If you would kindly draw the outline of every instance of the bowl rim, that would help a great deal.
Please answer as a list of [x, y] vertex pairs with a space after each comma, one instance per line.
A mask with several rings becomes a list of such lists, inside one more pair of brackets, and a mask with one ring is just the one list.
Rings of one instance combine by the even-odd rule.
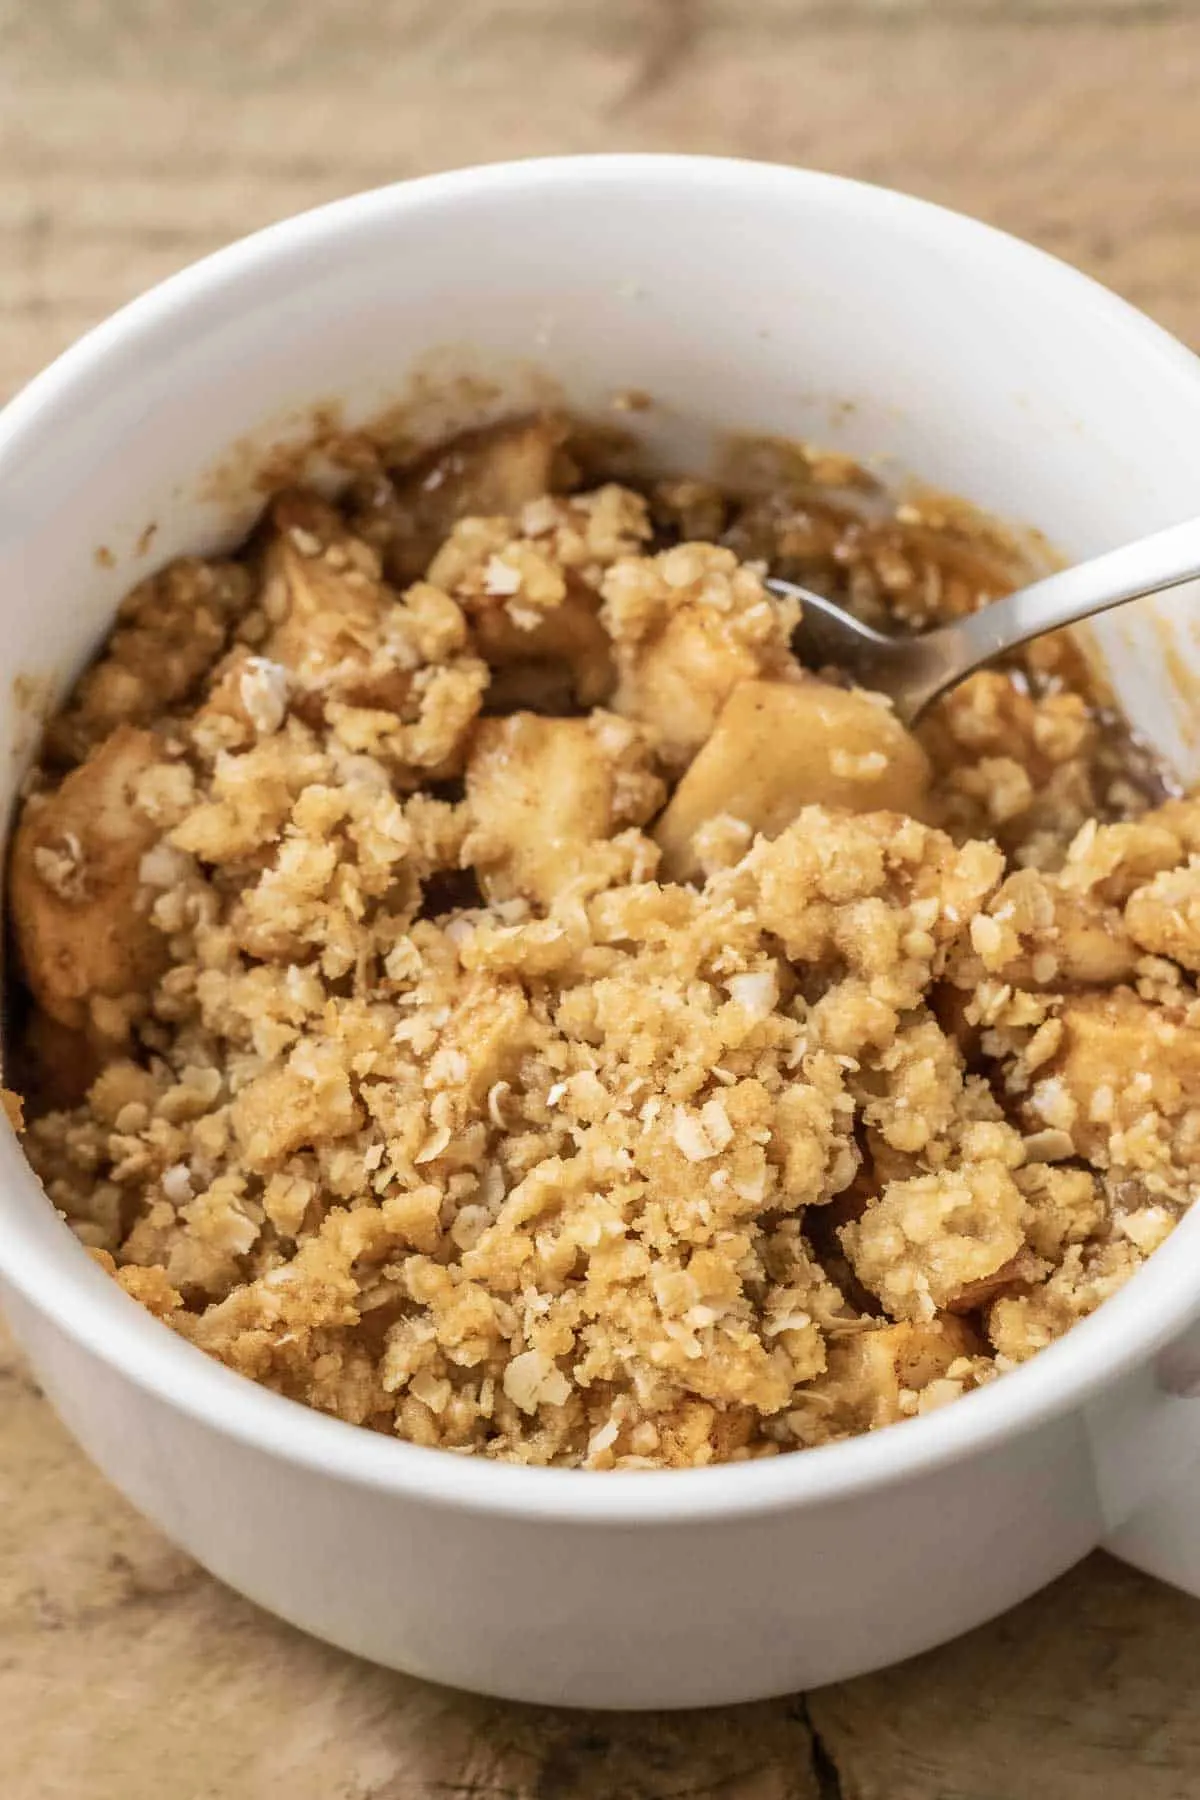
[[[586, 1524], [664, 1525], [805, 1509], [924, 1475], [1054, 1420], [1154, 1355], [1200, 1313], [1200, 1216], [1184, 1218], [1165, 1247], [1119, 1293], [1029, 1363], [933, 1414], [851, 1440], [757, 1462], [683, 1471], [596, 1471], [521, 1467], [412, 1445], [324, 1416], [230, 1371], [156, 1321], [101, 1271], [49, 1206], [7, 1124], [0, 1133], [0, 1277], [33, 1311], [144, 1393], [223, 1438], [333, 1479], [419, 1501], [484, 1514]], [[195, 262], [122, 307], [63, 353], [0, 411], [0, 460], [19, 454], [23, 438], [51, 431], [61, 410], [85, 404], [88, 388], [136, 378], [149, 355], [179, 333], [189, 316], [236, 309], [243, 293], [286, 264], [309, 262], [315, 248], [422, 211], [517, 188], [537, 188], [549, 195], [630, 183], [745, 191], [748, 186], [841, 214], [867, 230], [882, 223], [997, 266], [997, 278], [1053, 290], [1106, 327], [1115, 345], [1179, 385], [1193, 387], [1200, 422], [1200, 360], [1139, 311], [1066, 263], [980, 221], [897, 191], [817, 171], [721, 157], [623, 153], [542, 158], [469, 167], [375, 188], [292, 216]]]

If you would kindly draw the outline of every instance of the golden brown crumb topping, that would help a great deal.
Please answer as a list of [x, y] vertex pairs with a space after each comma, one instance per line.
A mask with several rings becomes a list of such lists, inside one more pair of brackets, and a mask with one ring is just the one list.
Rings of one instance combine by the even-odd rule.
[[1200, 800], [1156, 804], [1147, 764], [1090, 698], [1067, 649], [1044, 645], [1025, 667], [976, 675], [939, 706], [916, 741], [879, 699], [797, 666], [789, 645], [797, 613], [763, 587], [766, 562], [910, 625], [981, 602], [1012, 582], [997, 549], [911, 507], [862, 515], [825, 487], [860, 479], [839, 460], [803, 461], [748, 500], [696, 481], [582, 490], [561, 425], [531, 420], [461, 441], [405, 470], [367, 469], [337, 506], [301, 490], [281, 495], [239, 559], [175, 564], [130, 595], [107, 647], [54, 725], [14, 840], [11, 908], [32, 1005], [24, 1039], [28, 1153], [55, 1206], [129, 1293], [192, 1342], [282, 1393], [356, 1423], [462, 1453], [592, 1468], [690, 1466], [816, 1445], [931, 1410], [1024, 1359], [1102, 1302], [1166, 1236], [1200, 1181]]

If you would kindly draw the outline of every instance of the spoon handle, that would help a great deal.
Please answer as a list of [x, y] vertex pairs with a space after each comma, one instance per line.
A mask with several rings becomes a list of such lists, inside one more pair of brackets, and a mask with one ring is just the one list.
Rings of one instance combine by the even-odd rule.
[[1132, 600], [1200, 578], [1200, 519], [1191, 519], [1052, 575], [993, 602], [977, 612], [925, 636], [920, 642], [930, 654], [927, 690], [909, 699], [910, 712], [920, 711], [945, 688], [998, 655], [1043, 634], [1074, 623]]

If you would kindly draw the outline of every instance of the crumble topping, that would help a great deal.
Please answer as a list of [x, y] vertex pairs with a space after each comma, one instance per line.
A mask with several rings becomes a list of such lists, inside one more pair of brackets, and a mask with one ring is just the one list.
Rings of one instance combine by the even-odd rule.
[[1200, 1181], [1200, 800], [1164, 800], [1145, 758], [1096, 703], [1061, 643], [961, 684], [913, 737], [877, 697], [798, 665], [789, 646], [797, 611], [762, 586], [767, 562], [878, 617], [915, 626], [994, 596], [1017, 575], [912, 504], [860, 518], [828, 486], [861, 479], [839, 459], [814, 459], [748, 500], [699, 481], [586, 487], [556, 421], [526, 421], [459, 440], [406, 469], [365, 467], [337, 505], [302, 490], [279, 495], [241, 557], [176, 563], [131, 593], [103, 652], [52, 726], [14, 838], [11, 911], [30, 1000], [21, 1053], [29, 1155], [54, 1206], [129, 1294], [206, 1352], [295, 1400], [412, 1442], [532, 1464], [655, 1469], [775, 1455], [877, 1428], [943, 1405], [1033, 1354], [1110, 1295], [1168, 1235]]

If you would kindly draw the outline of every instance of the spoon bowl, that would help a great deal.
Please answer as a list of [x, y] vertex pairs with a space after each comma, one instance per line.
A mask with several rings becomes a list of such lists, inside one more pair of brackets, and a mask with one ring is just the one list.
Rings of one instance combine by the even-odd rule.
[[888, 695], [901, 722], [912, 726], [931, 703], [971, 673], [1032, 640], [1147, 595], [1173, 588], [1200, 577], [1200, 519], [1191, 519], [1058, 572], [996, 600], [974, 613], [918, 636], [899, 637], [877, 631], [822, 595], [774, 576], [765, 583], [774, 594], [799, 600], [803, 612], [794, 643], [802, 660], [812, 668], [835, 663], [862, 685]]

